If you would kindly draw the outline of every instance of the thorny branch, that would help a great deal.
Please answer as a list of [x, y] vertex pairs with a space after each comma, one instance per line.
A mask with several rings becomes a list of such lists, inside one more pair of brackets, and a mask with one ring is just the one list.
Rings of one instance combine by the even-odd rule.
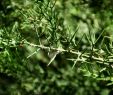
[[[78, 56], [80, 57], [77, 59], [70, 59], [68, 60], [77, 61], [75, 60], [82, 62], [88, 62], [88, 60], [90, 57], [90, 52], [89, 54], [87, 53], [88, 54], [82, 53], [79, 51], [70, 50], [66, 50], [62, 48], [57, 48], [51, 47], [51, 48], [43, 45], [39, 45], [31, 43], [27, 41], [24, 41], [24, 44], [29, 45], [33, 47], [35, 47], [49, 51], [49, 50], [53, 50], [60, 53], [69, 53], [74, 54]], [[106, 61], [105, 58], [101, 57], [97, 57], [93, 55], [92, 56], [92, 60], [99, 63], [103, 63], [105, 65], [109, 66], [109, 64], [113, 63], [113, 56], [108, 56], [108, 58]], [[56, 55], [55, 54], [55, 56], [56, 56]], [[79, 56], [79, 55], [80, 55], [81, 56]]]

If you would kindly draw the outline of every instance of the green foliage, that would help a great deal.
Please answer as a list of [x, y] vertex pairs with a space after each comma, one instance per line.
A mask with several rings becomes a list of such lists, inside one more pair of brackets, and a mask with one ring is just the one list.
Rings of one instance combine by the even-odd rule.
[[[75, 0], [77, 1], [69, 0], [18, 0], [11, 0], [7, 1], [1, 0], [0, 3], [1, 8], [0, 11], [0, 95], [54, 95], [64, 95], [62, 94], [71, 95], [112, 95], [113, 75], [113, 67], [112, 65], [113, 61], [112, 38], [113, 34], [112, 21], [112, 0], [107, 1], [105, 0]], [[109, 8], [106, 6], [110, 6]]]

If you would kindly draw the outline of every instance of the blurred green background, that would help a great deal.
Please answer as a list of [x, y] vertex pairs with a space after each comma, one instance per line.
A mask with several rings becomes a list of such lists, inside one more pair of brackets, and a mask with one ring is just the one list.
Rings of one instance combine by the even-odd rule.
[[[113, 61], [106, 65], [104, 63], [100, 64], [98, 61], [87, 59], [86, 62], [77, 62], [73, 69], [71, 68], [75, 62], [77, 55], [72, 54], [68, 52], [63, 52], [58, 54], [49, 66], [47, 66], [50, 61], [56, 53], [56, 51], [51, 49], [52, 47], [57, 48], [62, 48], [66, 50], [71, 50], [83, 52], [85, 51], [86, 55], [92, 52], [91, 47], [95, 50], [94, 55], [98, 58], [105, 58], [106, 60], [109, 58], [113, 58], [112, 52], [113, 52], [112, 48], [113, 24], [113, 1], [111, 0], [50, 0], [0, 0], [0, 95], [112, 95], [113, 89], [113, 74], [112, 65]], [[42, 49], [24, 43], [25, 39], [26, 40], [31, 43], [39, 45], [43, 45], [50, 48], [50, 50]], [[102, 51], [102, 54], [98, 53]], [[67, 59], [75, 59], [73, 60], [69, 60]], [[96, 43], [94, 42], [98, 39]]]

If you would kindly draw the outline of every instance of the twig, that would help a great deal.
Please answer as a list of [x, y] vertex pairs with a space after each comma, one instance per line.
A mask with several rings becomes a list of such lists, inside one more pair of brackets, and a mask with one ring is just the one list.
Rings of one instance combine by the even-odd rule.
[[[90, 58], [90, 53], [89, 54], [82, 54], [81, 52], [78, 52], [78, 51], [73, 51], [73, 50], [66, 50], [62, 48], [54, 48], [54, 47], [51, 47], [51, 48], [43, 45], [37, 45], [29, 42], [31, 42], [25, 41], [24, 44], [26, 44], [32, 46], [32, 47], [37, 47], [41, 49], [43, 49], [49, 51], [49, 50], [53, 50], [57, 52], [58, 51], [58, 52], [67, 52], [68, 53], [74, 54], [78, 56], [78, 55], [81, 55], [81, 56], [79, 60], [81, 59], [82, 60], [82, 59], [85, 59], [88, 60]], [[99, 63], [104, 63], [105, 65], [110, 65], [108, 63], [113, 63], [113, 59], [109, 59], [106, 62], [103, 57], [97, 57], [92, 55], [92, 58], [95, 61]], [[82, 54], [82, 55], [81, 54]], [[56, 56], [56, 55], [55, 55]], [[76, 59], [75, 60], [76, 60]]]

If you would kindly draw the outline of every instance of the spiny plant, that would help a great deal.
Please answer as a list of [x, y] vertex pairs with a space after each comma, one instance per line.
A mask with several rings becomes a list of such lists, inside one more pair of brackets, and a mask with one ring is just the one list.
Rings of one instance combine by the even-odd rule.
[[[94, 24], [97, 22], [92, 19], [96, 19], [95, 15], [87, 16], [93, 12], [87, 9], [85, 15], [79, 15], [85, 10], [82, 8], [77, 12], [76, 8], [71, 6], [78, 4], [68, 0], [66, 1], [62, 0], [62, 4], [59, 0], [57, 1], [53, 0], [37, 0], [29, 1], [31, 0], [26, 1], [24, 5], [19, 6], [17, 3], [12, 0], [12, 9], [16, 8], [15, 13], [11, 12], [10, 16], [1, 16], [5, 19], [9, 19], [11, 15], [17, 16], [18, 20], [11, 19], [12, 23], [8, 26], [4, 23], [0, 29], [0, 61], [1, 59], [0, 66], [0, 72], [5, 74], [16, 80], [14, 85], [10, 85], [10, 89], [9, 87], [8, 92], [9, 93], [11, 89], [14, 95], [32, 94], [34, 95], [38, 93], [42, 95], [46, 93], [51, 94], [55, 93], [57, 95], [60, 87], [60, 95], [65, 92], [66, 93], [71, 94], [75, 93], [74, 89], [80, 95], [80, 91], [77, 87], [76, 83], [80, 83], [78, 81], [73, 83], [68, 82], [65, 80], [74, 80], [73, 77], [77, 78], [84, 81], [83, 78], [87, 78], [85, 76], [92, 78], [94, 78], [89, 81], [93, 82], [93, 80], [100, 81], [98, 80], [108, 81], [107, 84], [111, 86], [113, 81], [112, 76], [112, 65], [113, 61], [112, 46], [112, 35], [111, 37], [107, 31], [106, 33], [108, 27], [102, 26], [104, 27], [95, 28], [98, 27]], [[84, 85], [89, 85], [93, 87], [98, 84], [93, 85], [85, 81]], [[73, 10], [69, 11], [71, 9], [67, 5], [67, 1]], [[91, 91], [87, 90], [86, 95], [89, 93], [91, 94], [92, 90]], [[87, 31], [83, 30], [85, 25], [87, 27]], [[49, 87], [55, 88], [54, 87], [55, 84], [56, 89], [50, 89]], [[72, 93], [68, 91], [72, 88]], [[83, 75], [82, 79], [79, 74]], [[95, 89], [96, 91], [100, 91], [96, 88]], [[74, 25], [74, 18], [76, 23]], [[64, 79], [61, 81], [60, 83], [60, 79]], [[73, 74], [76, 72], [78, 74]], [[68, 14], [68, 10], [70, 13]], [[88, 21], [84, 19], [90, 20]], [[64, 74], [63, 76], [60, 74]], [[68, 89], [65, 91], [63, 90]], [[67, 68], [67, 73], [66, 71]]]
[[[27, 14], [23, 14], [26, 18], [25, 22], [26, 20], [27, 25], [29, 25], [29, 21], [31, 26], [31, 22], [32, 22], [34, 30], [37, 34], [38, 43], [37, 44], [33, 44], [33, 43], [26, 40], [25, 38], [24, 43], [25, 44], [30, 45], [30, 46], [39, 48], [32, 54], [28, 56], [28, 59], [32, 55], [40, 50], [45, 50], [48, 52], [54, 51], [55, 52], [53, 56], [48, 64], [49, 65], [52, 63], [58, 54], [65, 54], [65, 53], [70, 55], [68, 59], [67, 57], [66, 60], [70, 60], [74, 62], [74, 64], [72, 67], [72, 69], [75, 65], [75, 64], [79, 62], [85, 64], [89, 63], [87, 64], [93, 63], [103, 65], [102, 69], [105, 65], [105, 67], [109, 67], [109, 65], [112, 69], [112, 67], [111, 63], [113, 62], [112, 57], [112, 50], [111, 52], [112, 46], [112, 41], [111, 37], [104, 35], [106, 31], [106, 29], [98, 29], [98, 30], [100, 34], [97, 36], [95, 35], [98, 35], [91, 30], [90, 29], [88, 33], [83, 33], [82, 37], [77, 41], [76, 42], [77, 35], [79, 31], [79, 25], [74, 32], [71, 32], [67, 27], [67, 31], [65, 28], [66, 31], [62, 30], [63, 31], [59, 30], [60, 26], [61, 27], [59, 24], [60, 21], [56, 12], [54, 6], [51, 7], [51, 5], [54, 5], [55, 5], [55, 1], [53, 4], [50, 2], [48, 3], [46, 2], [44, 2], [48, 4], [40, 3], [45, 5], [41, 7], [40, 6], [36, 6], [40, 9], [37, 11], [41, 12], [41, 19], [37, 15], [35, 16], [33, 16], [39, 12], [33, 10], [29, 10], [25, 13]], [[78, 49], [79, 45], [84, 41], [82, 41], [83, 39], [86, 41], [87, 45], [84, 45], [84, 48]], [[107, 39], [109, 42], [109, 44], [107, 46], [105, 40]], [[98, 41], [101, 41], [99, 47], [95, 44], [98, 44]], [[42, 34], [45, 37], [42, 39], [41, 37]], [[44, 40], [45, 40], [45, 43], [42, 43], [42, 40]], [[46, 12], [43, 12], [43, 7]], [[43, 26], [45, 26], [45, 31], [44, 28]], [[62, 35], [63, 33], [66, 35]], [[50, 8], [48, 6], [49, 6], [50, 3]], [[100, 70], [101, 72], [101, 67]], [[47, 18], [46, 16], [47, 14]], [[40, 26], [41, 24], [42, 26]], [[90, 25], [89, 27], [91, 27]], [[83, 47], [82, 45], [81, 47]], [[35, 12], [32, 12], [33, 11]], [[49, 13], [51, 14], [48, 14]], [[39, 19], [41, 20], [38, 20]], [[45, 25], [46, 24], [48, 25]], [[32, 27], [31, 28], [32, 30]], [[61, 33], [62, 31], [62, 34]]]
[[[49, 57], [50, 53], [53, 53], [53, 57], [50, 57], [50, 61], [48, 63], [48, 67], [54, 61], [58, 54], [59, 55], [67, 55], [68, 53], [68, 56], [65, 56], [65, 59], [73, 62], [72, 68], [73, 68], [77, 65], [75, 64], [82, 64], [78, 67], [81, 71], [85, 72], [89, 72], [89, 76], [93, 76], [91, 75], [93, 74], [95, 78], [100, 77], [99, 74], [105, 70], [109, 69], [111, 73], [112, 65], [112, 61], [113, 63], [112, 56], [112, 38], [108, 36], [104, 35], [106, 31], [105, 29], [100, 29], [96, 30], [99, 31], [100, 34], [98, 35], [89, 27], [92, 27], [88, 25], [89, 29], [89, 32], [87, 33], [83, 33], [83, 35], [78, 39], [80, 40], [76, 40], [78, 37], [80, 26], [78, 25], [76, 29], [76, 30], [73, 31], [65, 27], [69, 27], [68, 25], [68, 21], [65, 21], [65, 18], [64, 19], [64, 21], [61, 21], [63, 18], [59, 18], [59, 15], [57, 11], [56, 10], [56, 1], [47, 0], [49, 1], [36, 1], [32, 2], [29, 6], [31, 6], [29, 9], [28, 6], [23, 9], [22, 9], [19, 11], [22, 16], [23, 19], [21, 24], [20, 25], [21, 34], [24, 35], [25, 38], [20, 42], [16, 41], [15, 40], [11, 42], [11, 44], [13, 43], [14, 45], [18, 43], [20, 43], [20, 45], [27, 45], [32, 47], [37, 48], [36, 51], [29, 55], [28, 56], [27, 58], [29, 58], [33, 56], [35, 54], [42, 50], [45, 50]], [[101, 41], [99, 47], [95, 44], [98, 44], [98, 41]], [[15, 31], [15, 25], [18, 23], [15, 23], [15, 24], [12, 31]], [[106, 44], [106, 38], [109, 42], [109, 44]], [[8, 42], [8, 46], [11, 47], [10, 44], [9, 39]], [[29, 36], [31, 36], [32, 37], [28, 37], [28, 32], [29, 34], [30, 32]], [[14, 40], [14, 37], [10, 37], [13, 38]], [[67, 24], [64, 23], [67, 22]], [[16, 38], [18, 37], [16, 36], [15, 36]], [[86, 69], [83, 68], [87, 67], [86, 68]], [[32, 6], [32, 10], [31, 8]], [[98, 71], [97, 69], [98, 67]]]

